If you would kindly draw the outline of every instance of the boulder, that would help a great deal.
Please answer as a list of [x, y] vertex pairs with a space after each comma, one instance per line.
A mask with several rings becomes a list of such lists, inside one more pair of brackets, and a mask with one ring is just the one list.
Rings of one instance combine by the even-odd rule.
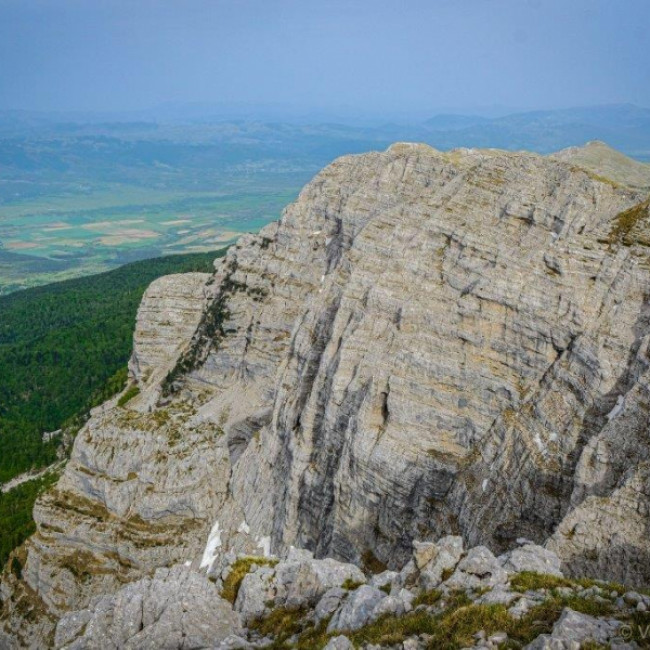
[[492, 588], [498, 585], [506, 585], [509, 576], [498, 560], [489, 549], [483, 546], [477, 546], [469, 551], [466, 556], [459, 563], [454, 573], [444, 584], [447, 588], [456, 589], [469, 589]]
[[356, 630], [367, 624], [372, 618], [373, 613], [378, 603], [387, 597], [385, 593], [374, 587], [367, 585], [363, 585], [351, 593], [341, 607], [333, 617], [328, 626], [327, 631], [331, 633], [337, 631]]
[[348, 591], [340, 587], [334, 587], [326, 592], [319, 601], [314, 611], [314, 615], [317, 622], [318, 622], [334, 614], [348, 594]]
[[561, 566], [561, 560], [555, 553], [541, 546], [531, 543], [527, 543], [522, 546], [499, 556], [498, 560], [506, 571], [510, 574], [514, 574], [526, 571], [552, 575], [562, 577]]
[[287, 606], [298, 607], [309, 605], [315, 605], [322, 596], [329, 590], [335, 587], [341, 587], [345, 582], [366, 583], [366, 577], [358, 567], [352, 564], [340, 562], [331, 558], [305, 561], [295, 566], [283, 566], [281, 562], [276, 568], [277, 588], [278, 596], [285, 594], [285, 602]]
[[274, 597], [275, 591], [273, 584], [273, 580], [275, 576], [275, 571], [268, 567], [262, 567], [245, 575], [241, 583], [234, 606], [235, 610], [240, 613], [244, 621], [250, 621], [263, 615], [267, 609], [266, 603]]
[[621, 625], [620, 621], [600, 619], [565, 608], [560, 619], [556, 622], [550, 635], [542, 635], [526, 647], [526, 650], [573, 650], [573, 648], [579, 648], [585, 643], [590, 641], [599, 644], [606, 645], [613, 639], [617, 637], [617, 633]]
[[345, 636], [341, 635], [331, 639], [325, 647], [324, 650], [353, 650], [354, 647], [350, 640]]
[[[463, 554], [463, 541], [461, 537], [457, 536], [448, 536], [442, 538], [435, 544], [428, 560], [421, 568], [420, 580], [420, 584], [423, 589], [428, 590], [436, 588], [443, 580], [443, 575], [445, 571], [450, 571], [455, 569]], [[421, 559], [427, 558], [428, 553], [419, 555]], [[417, 566], [418, 560], [414, 557]]]

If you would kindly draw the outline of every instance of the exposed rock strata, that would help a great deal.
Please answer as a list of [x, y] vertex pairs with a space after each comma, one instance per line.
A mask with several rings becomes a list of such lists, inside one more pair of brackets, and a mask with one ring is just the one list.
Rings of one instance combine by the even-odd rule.
[[[317, 175], [277, 223], [243, 239], [216, 263], [215, 274], [174, 284], [175, 297], [163, 310], [156, 307], [171, 288], [166, 279], [151, 288], [139, 313], [132, 373], [142, 392], [122, 408], [113, 403], [98, 411], [79, 435], [63, 478], [36, 506], [37, 532], [25, 546], [22, 579], [6, 574], [1, 590], [6, 628], [26, 644], [40, 644], [55, 619], [162, 567], [188, 562], [218, 576], [229, 552], [280, 552], [294, 545], [361, 565], [399, 567], [409, 558], [412, 540], [453, 534], [502, 552], [522, 535], [559, 553], [566, 571], [650, 583], [647, 496], [647, 388], [650, 266], [645, 236], [649, 221], [644, 194], [559, 160], [526, 153], [464, 150], [441, 153], [423, 145], [398, 144], [383, 152], [341, 158]], [[15, 603], [27, 591], [35, 614], [28, 620]], [[620, 535], [608, 543], [605, 531], [614, 526]]]

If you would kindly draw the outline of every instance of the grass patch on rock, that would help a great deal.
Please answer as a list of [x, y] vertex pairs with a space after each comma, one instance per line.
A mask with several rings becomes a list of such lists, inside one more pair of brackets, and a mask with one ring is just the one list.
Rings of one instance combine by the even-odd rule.
[[118, 400], [117, 405], [120, 407], [124, 407], [126, 404], [140, 393], [140, 390], [138, 386], [134, 384], [128, 388]]
[[241, 584], [244, 578], [250, 571], [253, 565], [274, 567], [278, 561], [277, 559], [254, 556], [245, 556], [237, 559], [230, 568], [230, 572], [224, 581], [221, 597], [233, 604], [236, 600]]
[[423, 592], [416, 596], [416, 597], [413, 601], [413, 607], [416, 607], [420, 605], [432, 606], [439, 602], [443, 594], [438, 590], [434, 589], [432, 590]]
[[621, 243], [627, 246], [637, 243], [632, 235], [634, 230], [642, 221], [648, 217], [650, 206], [650, 199], [647, 200], [628, 209], [618, 214], [614, 220], [613, 226], [609, 236], [610, 243]]

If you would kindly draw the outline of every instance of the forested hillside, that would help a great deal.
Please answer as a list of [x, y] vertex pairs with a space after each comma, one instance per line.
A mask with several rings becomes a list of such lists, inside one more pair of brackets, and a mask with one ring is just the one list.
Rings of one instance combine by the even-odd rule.
[[85, 411], [92, 403], [117, 390], [126, 378], [124, 370], [130, 353], [136, 311], [144, 290], [153, 279], [165, 274], [194, 271], [211, 271], [214, 258], [224, 255], [223, 251], [173, 256], [136, 262], [106, 273], [30, 289], [0, 298], [0, 484], [24, 471], [49, 464], [56, 458], [56, 439], [44, 444], [41, 439], [43, 432], [57, 430], [67, 420]]

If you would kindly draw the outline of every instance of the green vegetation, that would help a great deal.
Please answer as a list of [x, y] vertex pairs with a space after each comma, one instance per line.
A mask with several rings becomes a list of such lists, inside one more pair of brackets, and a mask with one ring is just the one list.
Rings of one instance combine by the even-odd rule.
[[136, 312], [143, 293], [149, 283], [159, 276], [176, 272], [211, 271], [214, 258], [226, 254], [224, 250], [218, 252], [173, 256], [137, 262], [103, 274], [44, 286], [0, 297], [0, 393], [3, 397], [0, 406], [0, 482], [5, 482], [22, 472], [50, 464], [56, 459], [57, 438], [43, 444], [42, 432], [57, 430], [67, 423], [81, 423], [83, 412], [124, 388], [126, 380], [125, 366], [130, 354]]
[[[633, 232], [639, 224], [648, 219], [650, 207], [650, 199], [647, 200], [628, 209], [618, 214], [614, 221], [614, 224], [609, 238], [611, 243], [621, 243], [627, 246], [634, 245], [635, 239]], [[642, 236], [640, 237], [638, 243], [646, 244]]]
[[[378, 644], [382, 646], [400, 645], [406, 638], [425, 634], [430, 636], [427, 646], [430, 650], [455, 650], [474, 645], [474, 635], [482, 630], [489, 636], [497, 632], [507, 632], [508, 640], [500, 647], [504, 649], [521, 649], [541, 634], [550, 633], [566, 607], [596, 617], [616, 616], [614, 605], [607, 600], [557, 592], [560, 587], [592, 586], [593, 581], [575, 581], [532, 573], [515, 576], [519, 588], [549, 589], [547, 600], [533, 607], [520, 620], [510, 616], [506, 604], [475, 604], [464, 591], [445, 596], [437, 590], [423, 593], [414, 601], [414, 605], [438, 606], [440, 610], [421, 609], [402, 616], [386, 615], [366, 626], [347, 635], [357, 648], [367, 644]], [[330, 638], [339, 634], [326, 632], [328, 619], [316, 626], [307, 619], [308, 610], [278, 607], [262, 618], [252, 623], [251, 628], [263, 636], [273, 637], [272, 649], [302, 648], [312, 650], [322, 649]], [[650, 622], [650, 614], [636, 612], [626, 622], [637, 636], [633, 638], [643, 647], [650, 647], [650, 640], [642, 638], [642, 633]]]
[[527, 591], [546, 589], [555, 589], [565, 587], [572, 587], [573, 583], [569, 580], [565, 578], [546, 574], [542, 574], [530, 571], [524, 571], [512, 577], [510, 581], [511, 589], [518, 592], [523, 593]]
[[121, 407], [125, 406], [128, 402], [140, 393], [140, 388], [136, 385], [130, 386], [118, 400], [117, 405]]
[[[37, 496], [45, 489], [53, 484], [57, 478], [55, 473], [50, 472], [43, 477], [26, 482], [5, 493], [0, 492], [0, 567], [4, 566], [12, 550], [18, 546], [30, 535], [34, 532], [35, 526], [32, 517], [32, 509]], [[22, 571], [17, 559], [11, 566], [15, 573]]]
[[312, 645], [296, 644], [289, 645], [288, 640], [297, 634], [301, 634], [306, 627], [302, 620], [306, 614], [306, 610], [286, 607], [278, 607], [270, 612], [268, 616], [253, 621], [249, 624], [250, 629], [265, 637], [270, 635], [274, 639], [273, 643], [267, 647], [273, 650], [278, 650], [286, 648], [321, 648], [325, 645], [327, 637], [325, 627], [321, 629], [320, 639], [315, 639], [313, 633], [313, 624], [307, 628], [312, 633], [309, 638]]
[[571, 579], [528, 571], [524, 571], [511, 578], [511, 588], [515, 591], [523, 593], [530, 590], [535, 591], [544, 589], [553, 590], [564, 587], [576, 587], [589, 588], [593, 586], [597, 586], [603, 589], [611, 591], [616, 591], [619, 595], [628, 590], [624, 585], [616, 583], [607, 583], [586, 578], [575, 579]]
[[442, 594], [439, 590], [433, 589], [435, 590], [425, 591], [421, 593], [414, 599], [413, 603], [413, 607], [417, 607], [419, 605], [433, 606], [442, 598]]
[[249, 573], [253, 565], [274, 567], [279, 560], [255, 556], [248, 556], [237, 559], [230, 568], [230, 572], [224, 582], [221, 596], [225, 599], [234, 604], [244, 577]]
[[341, 587], [346, 590], [353, 591], [365, 583], [362, 582], [353, 580], [352, 578], [348, 578], [342, 583]]

